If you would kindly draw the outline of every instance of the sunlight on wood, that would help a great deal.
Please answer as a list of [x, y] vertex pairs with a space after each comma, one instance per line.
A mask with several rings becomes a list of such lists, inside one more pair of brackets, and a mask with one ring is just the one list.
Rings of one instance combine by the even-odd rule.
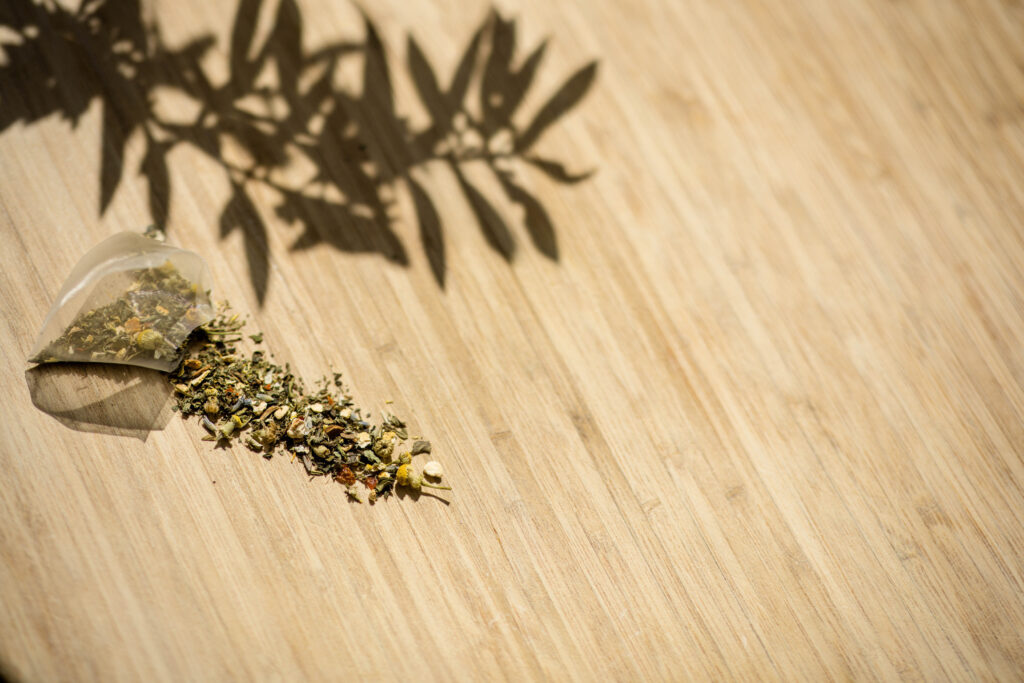
[[[831, 2], [573, 2], [462, 3], [385, 0], [360, 6], [323, 0], [144, 1], [143, 23], [127, 3], [91, 2], [81, 15], [20, 0], [0, 4], [0, 217], [4, 427], [0, 432], [0, 673], [16, 680], [626, 680], [1019, 679], [1024, 673], [1024, 124], [1024, 15], [1015, 3]], [[427, 434], [451, 490], [356, 506], [336, 483], [306, 480], [297, 465], [199, 441], [193, 425], [146, 408], [142, 383], [81, 371], [41, 389], [24, 361], [58, 287], [83, 252], [112, 233], [163, 224], [169, 240], [208, 259], [218, 297], [247, 312], [281, 362], [310, 380], [336, 368], [361, 406], [399, 406], [412, 434]]]

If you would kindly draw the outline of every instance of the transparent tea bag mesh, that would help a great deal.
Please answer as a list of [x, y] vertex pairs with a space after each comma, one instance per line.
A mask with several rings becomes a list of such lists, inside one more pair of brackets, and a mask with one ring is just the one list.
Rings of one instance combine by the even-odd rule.
[[168, 372], [176, 367], [188, 335], [197, 327], [212, 319], [214, 311], [209, 299], [209, 271], [203, 259], [196, 253], [167, 245], [139, 234], [126, 232], [114, 235], [95, 246], [78, 262], [64, 284], [45, 320], [30, 357], [31, 362], [96, 362], [134, 365]]

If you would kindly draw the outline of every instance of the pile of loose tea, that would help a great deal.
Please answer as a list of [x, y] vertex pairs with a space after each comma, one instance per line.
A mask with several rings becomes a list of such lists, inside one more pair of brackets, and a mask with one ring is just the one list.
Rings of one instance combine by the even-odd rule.
[[[310, 392], [289, 369], [271, 362], [265, 351], [241, 352], [244, 322], [223, 303], [215, 314], [209, 304], [209, 292], [201, 291], [168, 260], [161, 266], [123, 271], [103, 287], [120, 293], [112, 302], [80, 313], [61, 335], [44, 346], [31, 360], [40, 363], [79, 360], [134, 364], [152, 367], [155, 360], [166, 369], [176, 397], [175, 409], [184, 417], [197, 416], [207, 433], [204, 438], [224, 445], [237, 440], [269, 459], [281, 451], [301, 462], [310, 477], [330, 477], [345, 486], [350, 497], [371, 503], [392, 493], [396, 487], [450, 489], [440, 484], [442, 473], [439, 463], [429, 462], [420, 470], [413, 469], [412, 456], [431, 453], [430, 442], [416, 438], [408, 449], [402, 446], [409, 438], [405, 422], [386, 412], [374, 426], [348, 395], [337, 373]], [[262, 345], [262, 334], [249, 335], [255, 346]]]
[[[344, 486], [351, 498], [373, 502], [392, 493], [396, 486], [418, 490], [424, 487], [451, 490], [439, 484], [442, 474], [439, 463], [429, 461], [421, 472], [413, 469], [412, 456], [431, 453], [431, 443], [415, 438], [408, 449], [401, 447], [409, 438], [405, 422], [385, 412], [378, 423], [373, 426], [347, 393], [337, 372], [330, 380], [324, 378], [317, 389], [308, 392], [287, 365], [282, 367], [270, 361], [262, 349], [245, 356], [236, 344], [243, 341], [244, 322], [224, 305], [212, 321], [194, 329], [180, 366], [168, 376], [175, 390], [176, 408], [183, 416], [197, 416], [207, 433], [203, 439], [225, 443], [241, 440], [248, 448], [268, 459], [282, 451], [301, 463], [310, 477], [330, 477]], [[262, 345], [262, 334], [249, 335], [256, 346]]]

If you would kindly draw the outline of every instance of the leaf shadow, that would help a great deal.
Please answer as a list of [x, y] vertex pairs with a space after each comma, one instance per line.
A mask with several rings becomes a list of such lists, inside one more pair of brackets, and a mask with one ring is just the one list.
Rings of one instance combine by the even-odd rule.
[[242, 184], [234, 183], [232, 187], [232, 196], [224, 208], [219, 220], [220, 234], [222, 238], [237, 230], [241, 230], [244, 237], [245, 251], [250, 277], [258, 302], [262, 305], [266, 296], [269, 280], [269, 249], [267, 245], [266, 225]]
[[[367, 9], [356, 4], [361, 20], [360, 37], [334, 40], [311, 50], [307, 45], [306, 19], [297, 0], [238, 0], [225, 51], [227, 79], [213, 78], [206, 61], [215, 55], [216, 38], [202, 34], [179, 46], [169, 46], [138, 0], [87, 0], [73, 10], [47, 0], [6, 0], [0, 6], [0, 26], [17, 35], [15, 42], [0, 42], [0, 134], [16, 123], [31, 124], [56, 113], [74, 125], [94, 101], [101, 104], [98, 212], [105, 213], [122, 187], [127, 140], [140, 132], [145, 146], [139, 171], [145, 180], [150, 221], [165, 230], [172, 210], [175, 178], [186, 171], [169, 164], [170, 152], [182, 145], [198, 152], [222, 169], [232, 189], [219, 218], [221, 236], [242, 232], [251, 283], [261, 306], [271, 286], [270, 233], [298, 224], [301, 232], [291, 247], [294, 252], [322, 246], [351, 254], [372, 254], [404, 267], [414, 263], [397, 227], [404, 221], [394, 197], [403, 192], [410, 198], [422, 254], [437, 285], [444, 288], [451, 259], [446, 248], [445, 224], [424, 166], [438, 161], [454, 175], [485, 243], [509, 263], [517, 253], [516, 226], [508, 217], [517, 205], [522, 212], [522, 227], [537, 250], [552, 261], [560, 258], [555, 226], [532, 181], [571, 185], [588, 179], [593, 171], [573, 172], [563, 163], [534, 153], [542, 138], [585, 98], [597, 77], [596, 61], [577, 69], [531, 116], [522, 111], [543, 65], [549, 41], [543, 40], [521, 56], [516, 21], [492, 9], [464, 44], [449, 78], [441, 78], [431, 63], [428, 48], [408, 34], [404, 65], [429, 122], [414, 127], [395, 93], [396, 74], [380, 30]], [[502, 189], [501, 197], [488, 197], [464, 171], [468, 164], [483, 165]], [[194, 113], [171, 120], [159, 101], [169, 91], [193, 104]], [[357, 60], [362, 82], [354, 86], [337, 75], [352, 60]], [[273, 11], [274, 23], [264, 39], [258, 36], [257, 23], [266, 8]]]

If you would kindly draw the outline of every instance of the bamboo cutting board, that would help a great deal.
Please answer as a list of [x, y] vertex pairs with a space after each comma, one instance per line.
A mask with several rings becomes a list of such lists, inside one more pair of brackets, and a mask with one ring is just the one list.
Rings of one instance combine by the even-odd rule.
[[[0, 443], [0, 671], [12, 680], [341, 680], [1020, 679], [1024, 672], [1024, 6], [1011, 0], [814, 2], [619, 1], [501, 3], [389, 0], [359, 6], [320, 0], [51, 4], [12, 0], [0, 9], [0, 200], [3, 420]], [[299, 464], [200, 442], [200, 429], [171, 415], [160, 376], [95, 367], [27, 373], [26, 356], [53, 297], [82, 252], [110, 234], [155, 223], [209, 261], [217, 295], [248, 314], [277, 356], [310, 380], [336, 368], [365, 408], [394, 410], [431, 441], [454, 490], [441, 498], [396, 496], [374, 506], [350, 504], [338, 484], [306, 478]]]

